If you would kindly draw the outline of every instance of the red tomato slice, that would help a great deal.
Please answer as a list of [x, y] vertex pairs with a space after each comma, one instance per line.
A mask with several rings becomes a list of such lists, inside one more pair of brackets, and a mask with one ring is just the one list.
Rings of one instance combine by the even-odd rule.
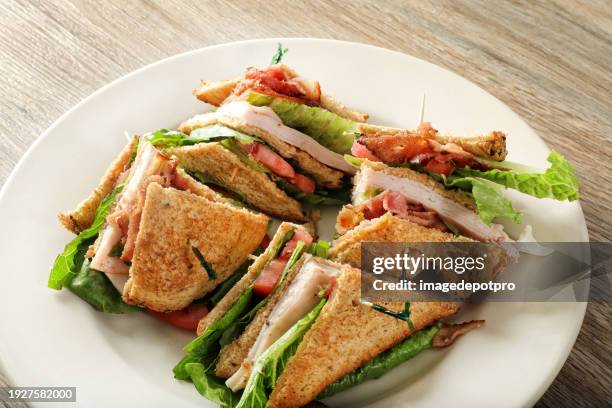
[[271, 293], [278, 281], [288, 261], [280, 259], [274, 259], [269, 263], [257, 278], [254, 283], [253, 289], [256, 296], [265, 297]]
[[379, 161], [379, 160], [366, 146], [362, 144], [357, 141], [355, 141], [352, 146], [351, 149], [351, 153], [355, 156], [360, 158], [364, 158], [373, 161]]
[[325, 290], [324, 296], [328, 298], [330, 297], [336, 285], [336, 279], [333, 275], [331, 278], [330, 276], [330, 281], [329, 286], [326, 291]]
[[181, 310], [169, 312], [169, 313], [158, 312], [147, 309], [147, 312], [151, 315], [159, 319], [167, 322], [176, 327], [187, 330], [196, 331], [199, 322], [208, 312], [207, 305], [194, 303]]
[[298, 241], [302, 241], [306, 244], [309, 244], [313, 242], [313, 238], [308, 232], [300, 230], [296, 230], [294, 235], [290, 241], [286, 243], [284, 247], [279, 256], [280, 259], [288, 260], [291, 256], [296, 246]]
[[308, 232], [301, 230], [296, 230], [294, 235], [291, 240], [297, 241], [301, 241], [307, 244], [309, 244], [313, 242], [313, 238]]
[[295, 173], [295, 177], [294, 177], [288, 181], [294, 185], [302, 191], [307, 194], [312, 194], [315, 190], [316, 184], [313, 180], [308, 177], [298, 173]]
[[292, 166], [279, 155], [266, 146], [260, 143], [256, 143], [251, 147], [250, 152], [253, 158], [268, 168], [273, 172], [282, 177], [290, 178], [294, 178], [296, 174]]
[[426, 168], [431, 172], [439, 174], [443, 174], [447, 176], [451, 173], [454, 167], [452, 163], [448, 161], [440, 161], [436, 159], [431, 160], [427, 163]]
[[266, 250], [266, 249], [269, 245], [271, 241], [270, 236], [269, 238], [268, 234], [264, 234], [264, 235], [261, 242], [260, 242], [259, 246], [262, 250]]

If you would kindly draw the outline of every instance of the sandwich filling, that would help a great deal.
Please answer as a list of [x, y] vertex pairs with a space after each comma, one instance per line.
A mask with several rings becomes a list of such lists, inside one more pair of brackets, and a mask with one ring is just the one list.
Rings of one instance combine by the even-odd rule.
[[452, 142], [441, 143], [435, 139], [437, 132], [429, 123], [422, 123], [415, 131], [403, 130], [393, 134], [364, 134], [354, 142], [350, 152], [355, 156], [373, 161], [380, 161], [390, 165], [407, 164], [417, 165], [432, 173], [448, 176], [457, 168], [468, 168], [480, 170], [490, 170], [490, 162], [479, 158]]
[[213, 114], [226, 116], [243, 121], [246, 125], [256, 127], [270, 134], [286, 143], [302, 150], [309, 154], [325, 165], [349, 174], [355, 174], [355, 169], [351, 165], [347, 163], [342, 155], [326, 147], [319, 143], [313, 138], [297, 130], [285, 125], [276, 113], [270, 107], [264, 106], [255, 106], [243, 101], [237, 101], [223, 105]]
[[244, 97], [247, 91], [254, 90], [263, 94], [285, 98], [315, 106], [320, 105], [321, 99], [321, 91], [319, 82], [296, 76], [289, 68], [281, 64], [277, 64], [264, 69], [260, 69], [253, 67], [247, 68], [245, 75], [237, 84], [233, 90], [232, 94], [226, 102]]
[[429, 223], [432, 227], [442, 229], [441, 220], [446, 228], [451, 227], [466, 236], [484, 242], [502, 242], [508, 240], [507, 236], [499, 225], [486, 225], [475, 212], [456, 202], [428, 188], [417, 181], [392, 175], [363, 166], [353, 192], [353, 205], [372, 204], [367, 202], [374, 192], [381, 191], [385, 193], [382, 197], [376, 197], [375, 203], [381, 198], [382, 209], [378, 209], [365, 212], [372, 218], [382, 215], [387, 210], [401, 215], [422, 225]]
[[333, 279], [339, 274], [339, 269], [309, 255], [305, 255], [307, 258], [292, 282], [273, 309], [267, 321], [250, 350], [247, 358], [236, 373], [226, 381], [226, 385], [233, 391], [237, 391], [245, 387], [253, 365], [257, 358], [296, 323], [310, 312], [320, 301], [319, 293], [328, 289], [333, 283]]

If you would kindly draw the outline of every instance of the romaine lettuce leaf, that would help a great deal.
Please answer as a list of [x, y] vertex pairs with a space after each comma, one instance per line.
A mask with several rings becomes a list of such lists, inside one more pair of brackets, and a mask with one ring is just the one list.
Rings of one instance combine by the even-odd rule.
[[188, 353], [197, 356], [203, 356], [215, 351], [218, 346], [218, 341], [224, 330], [228, 328], [231, 324], [239, 318], [248, 306], [253, 295], [252, 287], [244, 291], [231, 307], [222, 317], [207, 328], [204, 333], [186, 345], [182, 348]]
[[90, 268], [88, 260], [84, 260], [78, 273], [68, 281], [65, 284], [71, 291], [84, 300], [97, 310], [106, 313], [123, 313], [140, 310], [138, 307], [132, 306], [123, 302], [121, 295], [113, 285], [105, 274]]
[[323, 146], [337, 153], [342, 154], [349, 153], [355, 139], [356, 125], [354, 121], [344, 118], [323, 108], [309, 106], [277, 97], [266, 95], [252, 91], [249, 91], [245, 100], [252, 105], [261, 106], [268, 106], [278, 115], [285, 125], [296, 129], [310, 136]]
[[247, 272], [249, 267], [253, 262], [249, 260], [242, 264], [236, 272], [235, 272], [212, 292], [206, 298], [206, 302], [212, 306], [216, 305], [229, 291]]
[[200, 143], [204, 143], [228, 139], [234, 139], [244, 144], [260, 141], [260, 139], [245, 134], [219, 124], [216, 124], [195, 129], [188, 135], [177, 130], [160, 129], [154, 132], [145, 135], [145, 138], [152, 143], [155, 147], [163, 149], [164, 148], [193, 145]]
[[472, 177], [464, 177], [462, 178], [452, 177], [445, 180], [446, 186], [458, 187], [466, 190], [470, 190], [478, 209], [479, 218], [489, 226], [496, 217], [507, 218], [520, 225], [522, 218], [521, 213], [514, 209], [511, 202], [501, 194], [503, 187], [484, 179]]
[[234, 408], [240, 399], [239, 394], [233, 392], [225, 385], [223, 381], [209, 372], [203, 364], [196, 362], [192, 362], [185, 365], [185, 370], [198, 392], [207, 399], [218, 404], [222, 407]]
[[285, 180], [272, 174], [271, 177], [276, 182], [277, 186], [286, 192], [290, 196], [304, 203], [315, 205], [343, 205], [350, 202], [350, 188], [344, 188], [336, 190], [328, 190], [317, 188], [314, 193], [310, 194], [305, 193]]
[[344, 158], [347, 163], [358, 169], [360, 168], [363, 161], [363, 159], [357, 157], [349, 154], [344, 154]]
[[108, 196], [103, 199], [96, 212], [92, 225], [74, 238], [66, 245], [64, 251], [58, 255], [52, 267], [48, 281], [48, 287], [54, 289], [59, 290], [79, 272], [87, 249], [96, 239], [103, 224], [114, 202], [116, 197], [122, 189], [124, 185], [120, 185], [113, 190]]
[[570, 163], [561, 155], [555, 151], [552, 151], [547, 159], [552, 165], [543, 173], [519, 173], [515, 171], [494, 169], [486, 171], [482, 171], [470, 169], [457, 169], [457, 174], [466, 177], [474, 177], [486, 179], [509, 188], [515, 189], [529, 195], [539, 198], [553, 198], [557, 200], [566, 200], [573, 201], [579, 199], [579, 182], [574, 170]]
[[317, 398], [320, 399], [328, 397], [345, 390], [370, 379], [377, 379], [398, 365], [412, 358], [422, 351], [431, 347], [433, 338], [442, 326], [440, 322], [430, 328], [419, 331], [413, 334], [401, 343], [387, 351], [382, 353], [358, 369], [339, 380], [327, 386], [324, 390]]
[[294, 355], [299, 344], [320, 313], [325, 304], [327, 299], [322, 299], [318, 305], [307, 315], [299, 321], [286, 332], [264, 352], [256, 361], [237, 408], [265, 408], [268, 398], [268, 390], [273, 389], [276, 385], [277, 380], [286, 366], [290, 357]]
[[323, 240], [319, 240], [310, 244], [306, 248], [306, 252], [318, 257], [326, 259], [328, 256], [328, 251], [331, 244], [327, 241]]

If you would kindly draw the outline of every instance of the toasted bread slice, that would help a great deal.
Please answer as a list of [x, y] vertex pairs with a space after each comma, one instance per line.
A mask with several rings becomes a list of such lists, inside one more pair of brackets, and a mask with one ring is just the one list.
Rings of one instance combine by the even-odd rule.
[[334, 241], [332, 246], [329, 251], [329, 256], [341, 263], [348, 263], [355, 267], [360, 267], [361, 259], [361, 242], [473, 242], [477, 242], [469, 238], [458, 236], [432, 228], [428, 228], [394, 216], [389, 212], [380, 217], [372, 220], [367, 220], [360, 222], [357, 226]]
[[[441, 143], [453, 143], [458, 145], [468, 152], [478, 157], [489, 160], [500, 161], [504, 160], [507, 154], [506, 143], [506, 135], [500, 131], [493, 131], [483, 135], [445, 135], [439, 134], [436, 130], [432, 129], [429, 133], [435, 140]], [[358, 127], [361, 133], [368, 134], [394, 135], [405, 130], [397, 128], [393, 128], [360, 123]]]
[[302, 257], [287, 274], [285, 280], [278, 286], [273, 291], [269, 296], [265, 306], [258, 311], [252, 321], [245, 329], [242, 334], [231, 343], [222, 348], [219, 354], [218, 361], [215, 371], [216, 376], [223, 378], [228, 378], [238, 370], [247, 357], [265, 323], [275, 307], [299, 271], [306, 258]]
[[[123, 298], [127, 303], [136, 304], [157, 311], [179, 310], [209, 292], [232, 274], [259, 245], [266, 231], [268, 218], [262, 214], [258, 214], [220, 202], [214, 202], [186, 191], [160, 187], [156, 182], [148, 185], [128, 281], [124, 287]], [[213, 271], [204, 266], [206, 262]], [[205, 263], [198, 256], [204, 257]]]
[[265, 130], [248, 124], [243, 120], [225, 115], [219, 115], [201, 114], [193, 117], [182, 123], [179, 127], [181, 131], [187, 134], [196, 129], [216, 123], [226, 126], [246, 134], [256, 136], [260, 138], [279, 152], [282, 157], [289, 159], [294, 160], [303, 171], [310, 175], [321, 185], [325, 187], [334, 189], [342, 187], [342, 180], [344, 173], [340, 171], [323, 164], [306, 152], [287, 143], [279, 139]]
[[218, 81], [202, 80], [200, 88], [192, 93], [197, 97], [196, 98], [206, 103], [216, 106], [220, 106], [232, 93], [239, 81], [239, 79], [234, 80], [226, 80]]
[[201, 172], [218, 184], [238, 194], [248, 203], [268, 214], [285, 220], [302, 221], [306, 220], [301, 204], [289, 196], [282, 190], [265, 174], [250, 167], [234, 154], [219, 144], [214, 142], [166, 149], [164, 153], [176, 156], [184, 168], [190, 171]]
[[138, 137], [133, 137], [111, 164], [97, 186], [84, 201], [79, 204], [75, 210], [58, 214], [58, 219], [65, 228], [77, 234], [90, 227], [95, 217], [95, 214], [101, 202], [113, 189], [120, 175], [127, 167], [134, 150], [134, 145]]
[[271, 258], [275, 249], [289, 230], [295, 230], [302, 229], [312, 234], [313, 232], [305, 225], [300, 225], [287, 222], [283, 222], [279, 226], [274, 236], [263, 253], [257, 258], [249, 268], [247, 272], [230, 290], [219, 302], [198, 324], [197, 334], [200, 335], [205, 331], [208, 326], [215, 322], [227, 312], [244, 291], [256, 278]]
[[[273, 408], [283, 408], [303, 406], [317, 397], [326, 386], [342, 378], [379, 354], [399, 343], [412, 333], [429, 326], [438, 320], [455, 314], [459, 308], [458, 304], [437, 302], [415, 303], [411, 304], [411, 318], [415, 327], [412, 331], [405, 322], [373, 310], [360, 302], [360, 270], [343, 265], [341, 274], [337, 277], [336, 286], [329, 300], [312, 326], [298, 346], [296, 352], [289, 360], [269, 398], [267, 406]], [[403, 303], [394, 302], [385, 304], [386, 308], [402, 311]]]

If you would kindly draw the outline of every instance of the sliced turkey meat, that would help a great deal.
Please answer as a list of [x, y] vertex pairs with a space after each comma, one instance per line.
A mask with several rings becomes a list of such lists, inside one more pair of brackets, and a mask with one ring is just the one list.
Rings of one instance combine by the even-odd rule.
[[325, 165], [349, 174], [355, 174], [355, 169], [351, 165], [347, 163], [342, 155], [334, 152], [321, 145], [314, 139], [309, 136], [283, 124], [282, 120], [276, 115], [272, 109], [266, 106], [257, 107], [249, 104], [243, 101], [235, 101], [223, 105], [216, 112], [217, 115], [222, 115], [242, 121], [247, 125], [259, 128], [288, 144], [300, 149], [304, 151]]

